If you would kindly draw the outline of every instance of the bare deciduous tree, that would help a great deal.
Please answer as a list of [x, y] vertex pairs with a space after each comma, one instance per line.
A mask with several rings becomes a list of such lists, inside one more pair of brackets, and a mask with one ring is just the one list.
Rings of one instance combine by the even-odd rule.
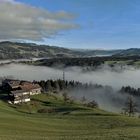
[[129, 117], [134, 116], [134, 115], [137, 111], [137, 106], [135, 102], [131, 96], [129, 98], [128, 96], [126, 103], [125, 104], [125, 108], [123, 108], [125, 114], [128, 114]]
[[65, 103], [69, 101], [69, 98], [67, 93], [65, 91], [62, 95]]

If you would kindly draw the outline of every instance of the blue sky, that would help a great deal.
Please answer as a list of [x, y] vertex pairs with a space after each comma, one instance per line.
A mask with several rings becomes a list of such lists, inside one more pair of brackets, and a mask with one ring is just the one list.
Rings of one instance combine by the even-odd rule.
[[50, 38], [45, 39], [45, 42], [40, 42], [43, 43], [64, 47], [71, 48], [98, 49], [112, 49], [129, 48], [133, 48], [140, 47], [140, 1], [138, 0], [29, 0], [16, 0], [36, 7], [46, 9], [52, 12], [62, 11], [63, 10], [70, 13], [72, 13], [77, 16], [76, 17], [73, 21], [74, 23], [79, 25], [79, 28], [61, 32], [57, 35]]

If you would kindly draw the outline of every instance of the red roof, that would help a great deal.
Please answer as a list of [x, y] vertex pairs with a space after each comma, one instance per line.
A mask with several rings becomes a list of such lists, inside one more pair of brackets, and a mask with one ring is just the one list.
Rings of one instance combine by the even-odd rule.
[[29, 84], [30, 83], [26, 84], [20, 85], [21, 89], [26, 90], [30, 90], [30, 91], [34, 89], [38, 89], [42, 88], [38, 85], [40, 84], [33, 84], [31, 83]]
[[41, 89], [40, 85], [39, 84], [35, 84], [31, 82], [27, 81], [13, 80], [9, 80], [8, 78], [7, 82], [11, 87], [12, 88], [16, 88], [14, 87], [18, 88], [22, 88], [19, 90], [30, 91], [36, 89]]

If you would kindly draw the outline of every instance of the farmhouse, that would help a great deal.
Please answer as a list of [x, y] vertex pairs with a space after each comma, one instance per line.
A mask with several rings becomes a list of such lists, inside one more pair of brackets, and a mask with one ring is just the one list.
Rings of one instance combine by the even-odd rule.
[[11, 101], [15, 104], [26, 102], [30, 101], [30, 93], [28, 91], [22, 90], [14, 90], [16, 91], [11, 91], [9, 95]]
[[42, 89], [39, 84], [38, 84], [31, 82], [27, 81], [13, 80], [9, 79], [5, 79], [2, 83], [2, 86], [4, 90], [8, 92], [10, 99], [14, 104], [25, 102], [31, 101], [30, 100], [30, 96], [33, 95], [40, 94]]

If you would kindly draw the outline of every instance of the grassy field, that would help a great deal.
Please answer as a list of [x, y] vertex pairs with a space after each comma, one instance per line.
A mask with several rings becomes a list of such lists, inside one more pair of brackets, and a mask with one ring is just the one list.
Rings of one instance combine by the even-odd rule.
[[107, 61], [104, 63], [110, 65], [114, 65], [118, 64], [123, 66], [126, 65], [132, 66], [136, 68], [140, 68], [140, 60], [128, 60], [124, 61]]
[[[27, 104], [19, 105], [10, 105], [0, 99], [0, 140], [140, 140], [140, 118], [131, 118], [124, 116], [110, 113], [97, 109], [93, 109], [85, 107], [79, 104], [73, 104], [65, 103], [60, 99], [58, 99], [52, 96], [42, 95], [38, 95], [33, 97], [31, 102]], [[49, 110], [50, 112], [38, 113], [41, 109], [45, 110]]]

